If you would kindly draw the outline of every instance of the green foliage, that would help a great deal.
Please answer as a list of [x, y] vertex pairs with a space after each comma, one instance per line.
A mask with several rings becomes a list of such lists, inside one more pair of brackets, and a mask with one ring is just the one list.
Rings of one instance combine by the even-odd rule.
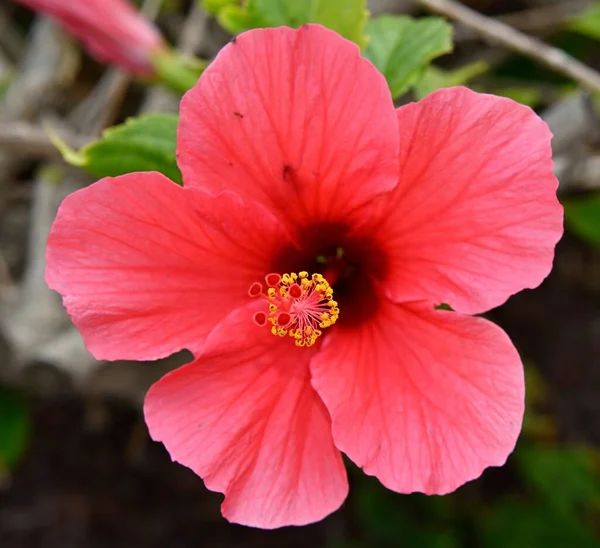
[[12, 74], [9, 72], [1, 77], [0, 78], [0, 101], [3, 100], [6, 93], [12, 81]]
[[[600, 520], [600, 454], [593, 448], [560, 446], [548, 442], [547, 431], [532, 430], [523, 437], [501, 473], [507, 484], [499, 488], [494, 477], [497, 471], [485, 472], [482, 479], [475, 481], [444, 497], [428, 497], [418, 494], [403, 496], [387, 491], [375, 479], [363, 476], [353, 466], [349, 466], [349, 475], [353, 479], [354, 509], [362, 534], [362, 543], [341, 544], [336, 548], [390, 548], [400, 546], [422, 546], [442, 548], [473, 546], [484, 548], [521, 548], [572, 547], [591, 548], [599, 545], [598, 532], [593, 528]], [[534, 415], [552, 422], [552, 417], [540, 410], [547, 402], [547, 392], [542, 376], [529, 363], [526, 367], [527, 398], [526, 425]], [[493, 497], [488, 494], [487, 485], [492, 485]]]
[[356, 488], [360, 491], [355, 497], [357, 514], [366, 531], [367, 541], [362, 547], [381, 546], [421, 546], [431, 548], [458, 548], [460, 544], [451, 527], [451, 507], [447, 498], [432, 498], [417, 494], [407, 498], [383, 489], [377, 481], [371, 478], [362, 478]]
[[386, 78], [395, 99], [400, 96], [421, 80], [428, 65], [432, 60], [452, 50], [452, 26], [442, 18], [436, 17], [425, 17], [417, 19], [407, 16], [389, 16], [380, 17], [369, 21], [366, 26], [366, 30], [369, 40], [363, 54], [380, 70]]
[[482, 524], [482, 542], [478, 545], [487, 548], [529, 548], [562, 547], [593, 548], [598, 546], [598, 541], [590, 530], [576, 516], [557, 513], [553, 507], [537, 502], [521, 501], [517, 499], [507, 499], [494, 507]]
[[547, 404], [547, 390], [539, 370], [530, 364], [525, 363], [526, 408], [527, 410], [524, 417], [522, 431], [522, 435], [531, 437], [533, 439], [555, 439], [557, 428], [552, 416], [540, 410]]
[[203, 9], [208, 13], [212, 15], [216, 15], [223, 9], [229, 6], [235, 6], [240, 4], [240, 0], [201, 0], [201, 4]]
[[516, 454], [523, 476], [545, 501], [557, 511], [563, 514], [575, 514], [578, 509], [583, 507], [600, 508], [600, 478], [598, 477], [597, 456], [592, 450], [583, 447], [577, 448], [567, 448], [547, 447], [540, 445], [523, 446]]
[[572, 18], [566, 26], [567, 30], [578, 33], [593, 39], [600, 40], [600, 2], [596, 2], [581, 13]]
[[296, 28], [305, 23], [319, 23], [335, 31], [363, 48], [363, 53], [385, 76], [395, 98], [403, 94], [420, 80], [420, 93], [424, 95], [435, 89], [463, 83], [487, 70], [483, 63], [475, 63], [459, 70], [446, 73], [438, 69], [431, 69], [429, 73], [424, 73], [432, 60], [452, 50], [452, 26], [440, 17], [425, 17], [418, 19], [407, 16], [383, 16], [369, 22], [365, 0], [306, 0], [302, 2], [295, 0], [203, 0], [203, 7], [215, 16], [223, 28], [234, 34], [253, 28], [287, 26]]
[[571, 231], [584, 240], [595, 246], [600, 247], [600, 192], [584, 197], [565, 200], [563, 204], [565, 209], [565, 221], [567, 226]]
[[296, 28], [306, 23], [319, 23], [337, 32], [360, 46], [364, 46], [365, 38], [363, 32], [368, 14], [365, 0], [249, 0], [242, 2], [231, 0], [203, 0], [203, 7], [215, 16], [223, 28], [233, 34], [237, 34], [248, 29], [281, 26], [287, 26]]
[[542, 102], [542, 93], [540, 89], [534, 86], [520, 85], [516, 86], [502, 87], [493, 89], [494, 94], [506, 97], [525, 105], [535, 108]]
[[464, 66], [457, 69], [448, 71], [432, 66], [427, 68], [420, 81], [418, 81], [414, 87], [415, 98], [420, 99], [428, 95], [437, 89], [463, 85], [467, 83], [474, 78], [483, 74], [489, 70], [489, 65], [483, 61], [479, 61]]
[[0, 475], [3, 470], [10, 469], [18, 463], [26, 447], [31, 430], [31, 425], [29, 413], [24, 401], [20, 394], [13, 390], [0, 386]]
[[153, 114], [127, 120], [124, 124], [107, 129], [100, 139], [86, 146], [76, 153], [70, 149], [53, 134], [51, 137], [67, 162], [85, 169], [97, 177], [115, 176], [138, 171], [158, 171], [181, 185], [181, 174], [177, 166], [175, 154], [178, 116], [170, 114]]
[[597, 463], [598, 455], [588, 448], [547, 446], [542, 444], [521, 443], [514, 456], [522, 481], [529, 489], [525, 492], [521, 489], [518, 494], [514, 492], [500, 500], [493, 506], [482, 524], [481, 532], [485, 548], [502, 548], [509, 546], [516, 548], [526, 548], [550, 546], [575, 546], [583, 548], [598, 546], [598, 540], [592, 524], [597, 522], [600, 515], [600, 479]]
[[183, 94], [195, 85], [207, 65], [205, 61], [196, 58], [181, 55], [175, 50], [159, 51], [150, 58], [155, 71], [157, 79], [162, 83], [178, 93]]

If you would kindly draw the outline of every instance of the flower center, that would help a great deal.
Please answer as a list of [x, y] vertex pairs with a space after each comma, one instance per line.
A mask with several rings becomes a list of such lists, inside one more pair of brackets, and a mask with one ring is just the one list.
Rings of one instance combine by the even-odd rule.
[[323, 275], [316, 273], [311, 276], [305, 271], [280, 275], [276, 273], [269, 274], [265, 277], [266, 291], [262, 283], [256, 282], [249, 287], [249, 296], [264, 298], [268, 306], [268, 312], [256, 312], [253, 319], [257, 325], [263, 326], [271, 322], [271, 334], [282, 337], [288, 335], [294, 338], [297, 346], [312, 346], [322, 333], [322, 329], [331, 326], [337, 321], [339, 314], [338, 304], [333, 298], [333, 290]]

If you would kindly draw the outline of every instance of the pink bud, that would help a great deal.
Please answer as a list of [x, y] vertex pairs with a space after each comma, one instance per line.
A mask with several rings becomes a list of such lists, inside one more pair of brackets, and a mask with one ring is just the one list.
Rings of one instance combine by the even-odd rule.
[[127, 0], [15, 0], [33, 10], [54, 18], [71, 34], [83, 43], [92, 55], [101, 61], [116, 65], [130, 72], [141, 75], [152, 75], [153, 69], [150, 59], [152, 52], [161, 49], [164, 45], [163, 39], [159, 30], [132, 7]]

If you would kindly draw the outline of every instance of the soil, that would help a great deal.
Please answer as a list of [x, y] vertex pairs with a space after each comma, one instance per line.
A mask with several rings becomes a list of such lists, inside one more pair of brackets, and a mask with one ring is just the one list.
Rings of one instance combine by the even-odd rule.
[[[221, 495], [209, 492], [192, 472], [171, 462], [163, 447], [151, 441], [138, 411], [120, 401], [105, 399], [83, 399], [70, 392], [54, 398], [31, 397], [35, 431], [26, 457], [8, 485], [0, 493], [0, 547], [5, 548], [169, 548], [321, 547], [333, 546], [345, 539], [358, 537], [352, 514], [353, 494], [341, 510], [319, 524], [267, 532], [228, 524], [219, 514]], [[532, 363], [540, 370], [548, 386], [551, 408], [559, 426], [560, 436], [566, 440], [600, 445], [600, 323], [600, 292], [597, 287], [600, 256], [568, 237], [559, 245], [555, 268], [548, 280], [538, 290], [522, 292], [490, 316], [506, 329], [527, 362]], [[501, 479], [502, 470], [494, 470], [492, 478]], [[501, 490], [502, 481], [493, 481]]]

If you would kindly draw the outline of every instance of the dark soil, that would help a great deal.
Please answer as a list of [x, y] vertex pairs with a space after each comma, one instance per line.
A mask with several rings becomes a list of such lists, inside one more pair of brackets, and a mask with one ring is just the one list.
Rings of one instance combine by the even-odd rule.
[[6, 548], [115, 548], [282, 547], [328, 546], [339, 534], [344, 520], [339, 514], [311, 527], [282, 529], [271, 533], [228, 524], [219, 514], [220, 495], [207, 491], [200, 479], [187, 469], [171, 462], [164, 448], [148, 439], [145, 427], [137, 412], [115, 401], [82, 402], [70, 397], [60, 401], [34, 401], [35, 430], [27, 457], [15, 475], [9, 489], [0, 495], [0, 547]]
[[[360, 537], [352, 512], [356, 490], [342, 509], [319, 524], [267, 532], [228, 524], [219, 514], [221, 495], [206, 491], [201, 480], [188, 470], [171, 462], [162, 446], [149, 440], [142, 418], [135, 409], [114, 400], [83, 401], [71, 394], [51, 399], [31, 397], [35, 431], [26, 457], [7, 488], [0, 492], [0, 548], [167, 548], [322, 547], [335, 546], [341, 541]], [[568, 237], [559, 247], [554, 272], [540, 289], [524, 292], [490, 315], [507, 330], [526, 360], [540, 370], [548, 385], [550, 406], [559, 426], [560, 435], [565, 441], [586, 442], [600, 445], [600, 327], [599, 256]], [[498, 495], [511, 472], [505, 468], [485, 473], [483, 479]]]

